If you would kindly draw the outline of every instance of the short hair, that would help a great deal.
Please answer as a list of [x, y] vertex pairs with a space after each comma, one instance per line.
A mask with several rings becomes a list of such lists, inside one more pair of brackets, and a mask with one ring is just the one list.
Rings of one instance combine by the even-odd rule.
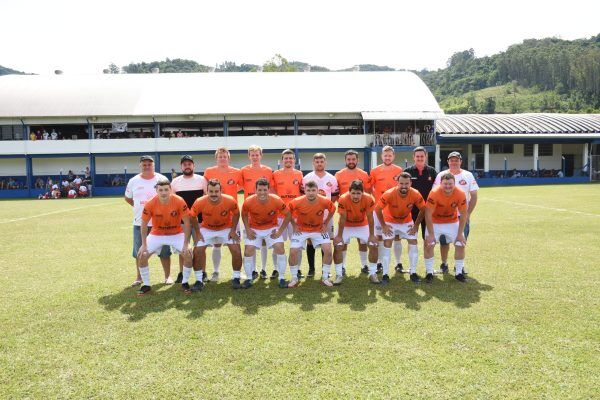
[[350, 191], [354, 190], [358, 190], [362, 192], [364, 192], [363, 182], [359, 180], [353, 180], [350, 185], [349, 190]]
[[258, 186], [267, 186], [268, 189], [269, 187], [269, 181], [265, 178], [260, 178], [256, 181], [255, 185], [256, 189]]
[[219, 180], [215, 178], [213, 178], [208, 181], [207, 185], [210, 186], [214, 187], [219, 186], [220, 189], [222, 189], [222, 188], [221, 184]]
[[262, 156], [263, 152], [262, 147], [258, 145], [252, 145], [248, 147], [248, 154], [249, 154], [253, 151], [258, 151]]
[[417, 152], [421, 152], [420, 151], [425, 153], [426, 154], [428, 153], [426, 149], [422, 146], [418, 146], [413, 150], [413, 154]]
[[285, 149], [281, 154], [281, 158], [282, 160], [285, 155], [290, 155], [294, 156], [295, 159], [295, 154], [293, 150], [289, 149]]
[[403, 173], [399, 174], [397, 179], [401, 178], [408, 179], [412, 179], [412, 176], [407, 172], [401, 172]]
[[358, 159], [359, 155], [358, 152], [352, 149], [345, 151], [345, 155], [344, 158], [345, 158], [350, 155], [355, 155]]
[[305, 185], [306, 188], [314, 188], [318, 189], [318, 185], [317, 184], [314, 180], [309, 180]]
[[160, 178], [157, 182], [155, 186], [156, 189], [159, 186], [170, 186], [170, 181], [166, 178]]
[[450, 172], [447, 172], [443, 174], [440, 179], [443, 180], [450, 180], [455, 181], [455, 179], [454, 175]]
[[221, 153], [226, 153], [228, 157], [231, 157], [230, 154], [229, 150], [225, 147], [218, 147], [215, 152], [215, 158]]
[[387, 145], [382, 148], [382, 152], [390, 151], [394, 153], [395, 153], [395, 151], [393, 147], [391, 146]]
[[318, 159], [322, 159], [326, 160], [326, 155], [323, 153], [315, 153], [313, 157], [313, 160]]

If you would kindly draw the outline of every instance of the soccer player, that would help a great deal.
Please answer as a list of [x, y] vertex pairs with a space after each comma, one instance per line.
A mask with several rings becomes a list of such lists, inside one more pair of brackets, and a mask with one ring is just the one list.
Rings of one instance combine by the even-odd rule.
[[[281, 160], [283, 168], [273, 172], [271, 187], [274, 192], [283, 200], [286, 205], [292, 200], [301, 196], [301, 189], [303, 176], [301, 171], [295, 169], [295, 152], [289, 149], [282, 151]], [[293, 231], [291, 225], [288, 224], [282, 235], [284, 242], [291, 239]], [[298, 272], [297, 277], [302, 279], [302, 274], [300, 270], [301, 256], [301, 252], [298, 264]], [[278, 276], [278, 272], [275, 268], [270, 278], [275, 280]], [[284, 216], [280, 214], [278, 217], [278, 223], [280, 227], [283, 222]], [[274, 259], [272, 264], [277, 265], [276, 254], [273, 252]]]
[[306, 244], [307, 240], [311, 240], [313, 246], [321, 247], [323, 254], [322, 260], [323, 264], [322, 284], [328, 287], [334, 286], [329, 279], [329, 273], [331, 268], [332, 256], [332, 252], [329, 226], [335, 211], [335, 207], [332, 201], [325, 197], [318, 194], [319, 188], [316, 182], [311, 180], [304, 184], [305, 195], [291, 201], [288, 206], [292, 214], [293, 218], [291, 221], [293, 228], [293, 235], [290, 246], [290, 252], [289, 261], [292, 277], [288, 287], [293, 288], [298, 286], [297, 272], [299, 255]]
[[[207, 195], [195, 200], [190, 212], [193, 228], [196, 233], [197, 240], [194, 250], [194, 263], [193, 268], [201, 282], [203, 278], [202, 270], [206, 261], [206, 247], [210, 246], [226, 244], [230, 251], [232, 258], [233, 275], [232, 286], [235, 290], [243, 287], [240, 281], [240, 272], [242, 264], [239, 231], [239, 208], [237, 202], [233, 197], [222, 193], [222, 185], [218, 179], [210, 179], [207, 186]], [[186, 292], [190, 291], [188, 281], [192, 269], [183, 269], [182, 289]], [[201, 227], [196, 216], [202, 214]]]
[[[334, 203], [336, 202], [339, 195], [339, 190], [337, 182], [334, 176], [329, 173], [325, 170], [326, 166], [326, 156], [322, 153], [316, 153], [313, 157], [313, 171], [305, 175], [303, 179], [303, 187], [305, 187], [308, 182], [312, 181], [316, 183], [318, 188], [318, 194], [325, 197]], [[315, 249], [312, 243], [312, 239], [306, 248], [308, 262], [309, 266], [308, 277], [314, 277], [315, 273]], [[333, 237], [333, 220], [328, 218], [328, 223], [326, 226], [329, 238]], [[322, 251], [324, 248], [322, 245], [321, 247]]]
[[[183, 198], [190, 210], [196, 200], [205, 194], [207, 186], [207, 180], [202, 176], [194, 173], [195, 164], [193, 158], [189, 155], [185, 155], [180, 158], [180, 163], [182, 174], [172, 180], [171, 187], [174, 193]], [[183, 257], [180, 253], [179, 258], [179, 267], [180, 269], [175, 283], [182, 283], [183, 273]], [[193, 241], [196, 242], [195, 231], [192, 231]], [[197, 219], [201, 222], [202, 215], [198, 215]], [[204, 261], [201, 265], [205, 265]], [[206, 274], [204, 270], [202, 274]]]
[[375, 204], [374, 200], [370, 194], [364, 193], [363, 181], [355, 180], [349, 185], [349, 191], [340, 196], [338, 203], [338, 212], [340, 216], [338, 223], [337, 233], [333, 241], [334, 247], [334, 260], [336, 271], [336, 278], [334, 285], [341, 284], [343, 277], [344, 249], [350, 241], [351, 238], [355, 238], [359, 241], [359, 245], [368, 246], [369, 252], [369, 278], [372, 283], [380, 283], [376, 273], [377, 253], [377, 240], [374, 234], [374, 230], [373, 211]]
[[[217, 179], [221, 184], [221, 192], [232, 197], [237, 202], [238, 196], [238, 192], [242, 185], [241, 170], [230, 166], [230, 153], [226, 147], [218, 147], [215, 152], [216, 166], [205, 168], [204, 177], [207, 181], [213, 179]], [[221, 244], [214, 244], [212, 252], [213, 274], [210, 280], [216, 282], [219, 278], [219, 272], [221, 257]], [[236, 230], [239, 231], [239, 225]]]
[[[133, 206], [134, 217], [133, 222], [133, 248], [132, 255], [136, 260], [136, 280], [130, 285], [134, 287], [142, 284], [142, 279], [139, 269], [138, 251], [142, 243], [141, 232], [142, 212], [146, 203], [156, 195], [156, 191], [155, 186], [159, 179], [167, 179], [162, 175], [155, 172], [154, 160], [150, 155], [145, 155], [140, 158], [140, 173], [130, 179], [126, 187], [124, 199], [129, 205]], [[159, 254], [164, 273], [166, 285], [174, 283], [170, 277], [170, 258], [171, 252], [169, 246], [164, 246]], [[148, 226], [152, 226], [151, 221]]]
[[[391, 188], [396, 187], [397, 183], [397, 177], [403, 172], [402, 168], [394, 164], [395, 152], [393, 146], [384, 146], [381, 155], [382, 163], [370, 171], [371, 184], [373, 189], [373, 196], [377, 204], [383, 193]], [[381, 257], [382, 255], [383, 241], [380, 223], [377, 217], [374, 217], [375, 221], [375, 232], [379, 241], [379, 253], [378, 272], [382, 271]], [[400, 238], [396, 236], [394, 243], [394, 252], [397, 264], [396, 267], [401, 269], [401, 256], [402, 248]], [[363, 272], [367, 273], [368, 271], [363, 268]]]
[[450, 172], [446, 171], [440, 178], [440, 185], [432, 190], [427, 200], [425, 215], [427, 230], [425, 239], [426, 243], [424, 258], [427, 276], [429, 280], [433, 280], [434, 247], [436, 243], [454, 244], [455, 250], [455, 278], [462, 283], [466, 281], [463, 271], [465, 254], [466, 239], [464, 235], [464, 229], [469, 216], [466, 195], [462, 190], [455, 185], [455, 176]]
[[[395, 237], [399, 237], [408, 241], [409, 269], [411, 281], [416, 283], [420, 282], [416, 269], [418, 261], [418, 251], [416, 233], [420, 223], [423, 218], [423, 210], [425, 206], [425, 202], [419, 192], [415, 189], [411, 188], [411, 175], [403, 171], [398, 178], [397, 183], [397, 187], [390, 189], [383, 193], [376, 205], [375, 211], [382, 227], [382, 234], [384, 241], [384, 247], [380, 248], [383, 270], [382, 283], [387, 284], [389, 281], [389, 268], [391, 247]], [[412, 208], [416, 208], [420, 210], [417, 219], [417, 223], [413, 223], [412, 216]]]
[[[469, 224], [470, 216], [476, 207], [477, 201], [477, 192], [479, 187], [472, 173], [466, 170], [461, 169], [462, 157], [460, 153], [456, 151], [449, 153], [447, 161], [450, 170], [440, 172], [437, 176], [434, 183], [434, 188], [440, 185], [441, 181], [441, 176], [449, 171], [455, 177], [455, 186], [461, 188], [466, 195], [468, 209], [467, 210], [469, 217], [467, 220], [464, 232], [465, 238], [468, 238], [469, 234]], [[449, 249], [449, 244], [440, 243], [440, 250], [442, 261], [440, 267], [441, 273], [448, 273], [448, 266], [447, 262]], [[462, 274], [468, 274], [464, 269]]]
[[[345, 163], [346, 167], [335, 174], [339, 189], [339, 194], [341, 196], [348, 192], [351, 185], [355, 179], [363, 183], [363, 191], [366, 193], [371, 193], [370, 177], [365, 171], [357, 167], [359, 159], [358, 153], [354, 150], [348, 150], [345, 154]], [[359, 240], [359, 255], [361, 263], [361, 267], [368, 269], [367, 260], [367, 243]], [[347, 253], [347, 243], [343, 243], [343, 271], [345, 276], [346, 259]], [[338, 248], [334, 246], [334, 259], [335, 257], [335, 252]]]
[[[161, 250], [163, 246], [171, 246], [184, 257], [184, 268], [192, 263], [192, 256], [187, 246], [190, 236], [190, 219], [187, 205], [182, 198], [172, 193], [170, 182], [165, 178], [160, 178], [156, 184], [156, 195], [144, 205], [140, 230], [142, 242], [138, 252], [139, 270], [143, 283], [138, 292], [138, 296], [143, 296], [151, 290], [150, 281], [150, 273], [148, 265], [148, 261], [151, 255]], [[148, 234], [148, 224], [152, 220], [151, 234]], [[200, 281], [200, 285], [195, 285], [195, 290], [201, 290], [202, 286]], [[181, 223], [183, 220], [183, 228]]]
[[[248, 156], [251, 163], [245, 166], [241, 169], [243, 189], [244, 189], [244, 200], [255, 193], [257, 180], [262, 178], [267, 179], [268, 183], [272, 181], [272, 169], [269, 167], [261, 164], [263, 152], [261, 147], [257, 145], [253, 145], [248, 148]], [[266, 268], [268, 251], [266, 241], [259, 247], [261, 250], [261, 265], [260, 278], [263, 279], [267, 278]], [[253, 279], [257, 278], [253, 275]]]

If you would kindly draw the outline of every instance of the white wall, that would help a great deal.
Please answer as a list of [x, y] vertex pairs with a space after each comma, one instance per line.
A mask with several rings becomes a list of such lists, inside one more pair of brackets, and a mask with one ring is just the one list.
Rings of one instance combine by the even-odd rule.
[[62, 168], [64, 176], [71, 170], [77, 175], [80, 175], [85, 168], [89, 165], [89, 158], [85, 157], [67, 157], [63, 158], [35, 158], [32, 160], [33, 166], [33, 176], [54, 175], [59, 175]]
[[9, 158], [7, 159], [0, 159], [0, 176], [26, 176], [26, 164], [24, 158], [20, 158], [16, 159]]
[[96, 174], [124, 174], [124, 169], [127, 168], [127, 175], [133, 175], [139, 173], [139, 157], [135, 156], [125, 156], [123, 157], [96, 157], [95, 164], [96, 162]]

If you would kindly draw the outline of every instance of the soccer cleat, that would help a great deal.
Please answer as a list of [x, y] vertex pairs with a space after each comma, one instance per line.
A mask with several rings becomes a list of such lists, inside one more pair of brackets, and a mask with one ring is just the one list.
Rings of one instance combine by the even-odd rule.
[[142, 280], [140, 280], [136, 279], [130, 286], [130, 287], [134, 287], [139, 286], [142, 284]]
[[381, 263], [378, 263], [377, 266], [377, 274], [381, 274], [383, 271], [383, 267]]
[[382, 276], [382, 278], [381, 283], [385, 285], [387, 285], [389, 283], [390, 279], [388, 275], [386, 274]]
[[179, 272], [175, 281], [175, 283], [179, 283], [178, 284], [182, 283], [183, 275], [183, 273], [181, 272]]
[[446, 263], [441, 263], [440, 266], [440, 270], [443, 274], [447, 274], [449, 271], [448, 264]]
[[381, 282], [377, 276], [377, 274], [373, 274], [369, 276], [369, 281], [374, 284], [380, 284]]
[[364, 265], [361, 270], [362, 273], [367, 274], [368, 274], [369, 270], [369, 267], [366, 265]]
[[322, 278], [321, 284], [327, 287], [333, 287], [333, 283], [328, 279], [324, 278], [323, 280]]
[[209, 281], [208, 276], [206, 272], [207, 271], [203, 271], [202, 273], [203, 279], [202, 279], [204, 282], [208, 282]]
[[267, 274], [265, 270], [261, 270], [260, 273], [260, 279], [267, 279]]
[[459, 281], [460, 282], [464, 282], [462, 283], [466, 282], [466, 278], [462, 273], [460, 274], [455, 275], [455, 279]]
[[434, 279], [433, 274], [431, 273], [427, 273], [425, 278], [425, 282], [428, 283], [432, 283]]
[[196, 281], [192, 287], [192, 292], [198, 292], [202, 290], [204, 286], [203, 282], [199, 281]]
[[142, 285], [144, 286], [141, 286], [137, 293], [137, 296], [143, 296], [147, 294], [151, 291], [151, 287], [146, 285]]
[[252, 274], [252, 278], [250, 279], [255, 280], [258, 278], [258, 273], [255, 271], [253, 271]]
[[248, 288], [252, 287], [252, 280], [250, 279], [246, 279], [242, 285], [242, 288], [245, 289], [250, 289]]
[[333, 283], [334, 286], [338, 286], [342, 284], [343, 278], [343, 276], [336, 276], [336, 278], [334, 282]]
[[283, 288], [288, 288], [288, 282], [284, 279], [280, 279], [279, 282], [279, 288], [285, 289]]
[[297, 274], [297, 278], [298, 280], [304, 278], [304, 275], [303, 275], [301, 270], [298, 270]]
[[191, 289], [189, 283], [185, 282], [187, 283], [182, 283], [181, 286], [182, 290], [187, 294], [191, 293]]
[[294, 288], [298, 287], [299, 283], [300, 282], [296, 279], [292, 279], [288, 284], [287, 288]]
[[167, 285], [172, 285], [174, 282], [170, 276], [166, 278], [164, 282]]
[[210, 281], [213, 282], [218, 282], [219, 278], [219, 272], [215, 271], [214, 273], [213, 271]]
[[402, 263], [398, 263], [395, 267], [395, 271], [398, 273], [403, 273], [403, 267]]
[[273, 271], [270, 277], [271, 280], [276, 279], [279, 277], [279, 272], [277, 270], [273, 270]]
[[315, 269], [313, 268], [309, 268], [307, 275], [307, 278], [313, 278], [315, 275]]
[[411, 275], [410, 273], [410, 280], [414, 283], [420, 283], [421, 281], [420, 277], [416, 273], [412, 273]]
[[235, 289], [240, 289], [242, 288], [242, 284], [240, 282], [240, 278], [233, 278], [232, 281], [232, 288]]

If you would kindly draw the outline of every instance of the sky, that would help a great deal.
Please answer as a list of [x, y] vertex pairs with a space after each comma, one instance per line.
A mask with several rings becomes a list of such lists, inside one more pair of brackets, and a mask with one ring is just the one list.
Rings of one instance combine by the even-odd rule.
[[558, 37], [564, 39], [588, 38], [600, 33], [600, 1], [578, 0], [560, 1], [481, 1], [459, 0], [409, 2], [372, 0], [354, 1], [301, 0], [297, 1], [221, 0], [211, 2], [179, 0], [160, 1], [94, 0], [81, 1], [63, 0], [0, 0], [0, 65], [30, 73], [51, 74], [56, 68], [70, 74], [98, 74], [111, 63], [121, 66], [134, 62], [162, 60], [166, 58], [186, 58], [211, 67], [226, 60], [241, 63], [262, 64], [278, 53], [288, 59], [339, 70], [360, 64], [386, 65], [396, 69], [436, 69], [444, 67], [449, 57], [455, 52], [473, 48], [477, 57], [498, 53], [528, 38]]

